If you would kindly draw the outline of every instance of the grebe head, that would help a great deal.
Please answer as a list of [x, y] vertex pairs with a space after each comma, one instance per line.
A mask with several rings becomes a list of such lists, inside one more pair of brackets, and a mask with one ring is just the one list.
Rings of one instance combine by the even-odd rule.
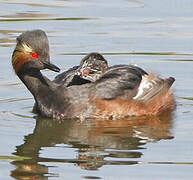
[[104, 70], [108, 68], [108, 63], [106, 59], [100, 54], [95, 52], [89, 54], [84, 58], [82, 59], [80, 63], [80, 67], [78, 69], [77, 74], [84, 79], [88, 80], [92, 82], [95, 82], [101, 76], [104, 71]]
[[[101, 69], [106, 68], [108, 67], [108, 63], [106, 59], [99, 53], [95, 52], [93, 52], [89, 54], [81, 60], [80, 65], [81, 67], [84, 66], [85, 62], [88, 66], [92, 66], [94, 63], [96, 67], [97, 68]], [[103, 63], [103, 67], [102, 65]]]
[[12, 65], [17, 75], [21, 70], [29, 71], [32, 70], [38, 70], [47, 69], [45, 68], [58, 72], [61, 70], [58, 67], [50, 63], [49, 46], [48, 38], [47, 37], [44, 31], [40, 30], [33, 30], [31, 31], [27, 31], [21, 34], [17, 39], [17, 43], [14, 51], [12, 57]]

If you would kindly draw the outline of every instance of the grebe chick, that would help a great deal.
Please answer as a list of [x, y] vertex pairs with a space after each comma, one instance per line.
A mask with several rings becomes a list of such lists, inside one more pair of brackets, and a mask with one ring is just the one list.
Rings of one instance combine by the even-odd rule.
[[140, 69], [133, 66], [121, 65], [107, 68], [95, 82], [79, 85], [75, 85], [67, 87], [51, 81], [43, 75], [40, 71], [47, 68], [58, 72], [59, 68], [49, 62], [49, 46], [46, 34], [41, 30], [34, 30], [32, 31], [26, 31], [18, 37], [16, 46], [12, 56], [12, 65], [17, 75], [32, 94], [34, 98], [39, 110], [38, 114], [41, 116], [48, 117], [60, 120], [68, 118], [78, 118], [82, 119], [89, 118], [122, 118], [132, 116], [157, 115], [165, 111], [170, 110], [174, 107], [175, 103], [172, 93], [169, 89], [175, 80], [172, 77], [164, 79], [151, 75], [146, 74]]
[[101, 75], [108, 66], [107, 60], [100, 54], [96, 52], [94, 52], [87, 55], [87, 56], [82, 59], [79, 66], [75, 66], [64, 72], [56, 76], [54, 80], [52, 81], [58, 84], [63, 84], [64, 86], [79, 85], [96, 81]]

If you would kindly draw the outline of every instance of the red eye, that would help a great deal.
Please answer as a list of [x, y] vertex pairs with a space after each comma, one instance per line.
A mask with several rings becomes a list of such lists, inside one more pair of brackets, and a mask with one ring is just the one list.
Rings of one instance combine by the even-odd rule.
[[89, 73], [90, 72], [87, 71], [83, 72], [83, 75], [88, 75]]
[[104, 67], [105, 69], [109, 67], [107, 66], [106, 64]]
[[38, 54], [34, 52], [31, 53], [32, 58], [36, 59], [37, 57], [38, 59]]

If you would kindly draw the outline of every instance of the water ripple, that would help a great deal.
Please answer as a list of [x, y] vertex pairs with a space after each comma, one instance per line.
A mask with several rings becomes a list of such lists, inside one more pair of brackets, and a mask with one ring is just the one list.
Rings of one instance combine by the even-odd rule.
[[32, 97], [27, 97], [29, 98], [12, 98], [4, 99], [0, 100], [0, 103], [7, 103], [12, 102], [21, 101], [33, 99]]
[[[145, 55], [150, 56], [148, 55], [158, 56], [156, 55], [163, 56], [193, 56], [193, 54], [187, 53], [183, 53], [167, 52], [104, 52], [106, 53], [102, 53], [100, 54], [107, 55]], [[57, 54], [60, 55], [86, 55], [89, 53], [60, 53], [62, 54]]]
[[72, 17], [70, 18], [36, 18], [38, 19], [32, 18], [12, 18], [12, 19], [10, 18], [0, 19], [0, 22], [10, 22], [25, 21], [76, 21], [91, 20], [96, 20], [100, 18], [92, 18], [76, 17]]

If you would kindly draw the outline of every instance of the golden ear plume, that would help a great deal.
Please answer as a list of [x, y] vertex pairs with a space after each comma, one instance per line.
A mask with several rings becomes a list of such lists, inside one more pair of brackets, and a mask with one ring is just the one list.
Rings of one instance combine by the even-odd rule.
[[34, 51], [33, 50], [30, 46], [25, 43], [18, 43], [16, 46], [12, 56], [12, 64], [14, 71], [15, 69], [16, 74], [21, 68], [24, 64], [25, 62], [30, 61], [30, 53]]

